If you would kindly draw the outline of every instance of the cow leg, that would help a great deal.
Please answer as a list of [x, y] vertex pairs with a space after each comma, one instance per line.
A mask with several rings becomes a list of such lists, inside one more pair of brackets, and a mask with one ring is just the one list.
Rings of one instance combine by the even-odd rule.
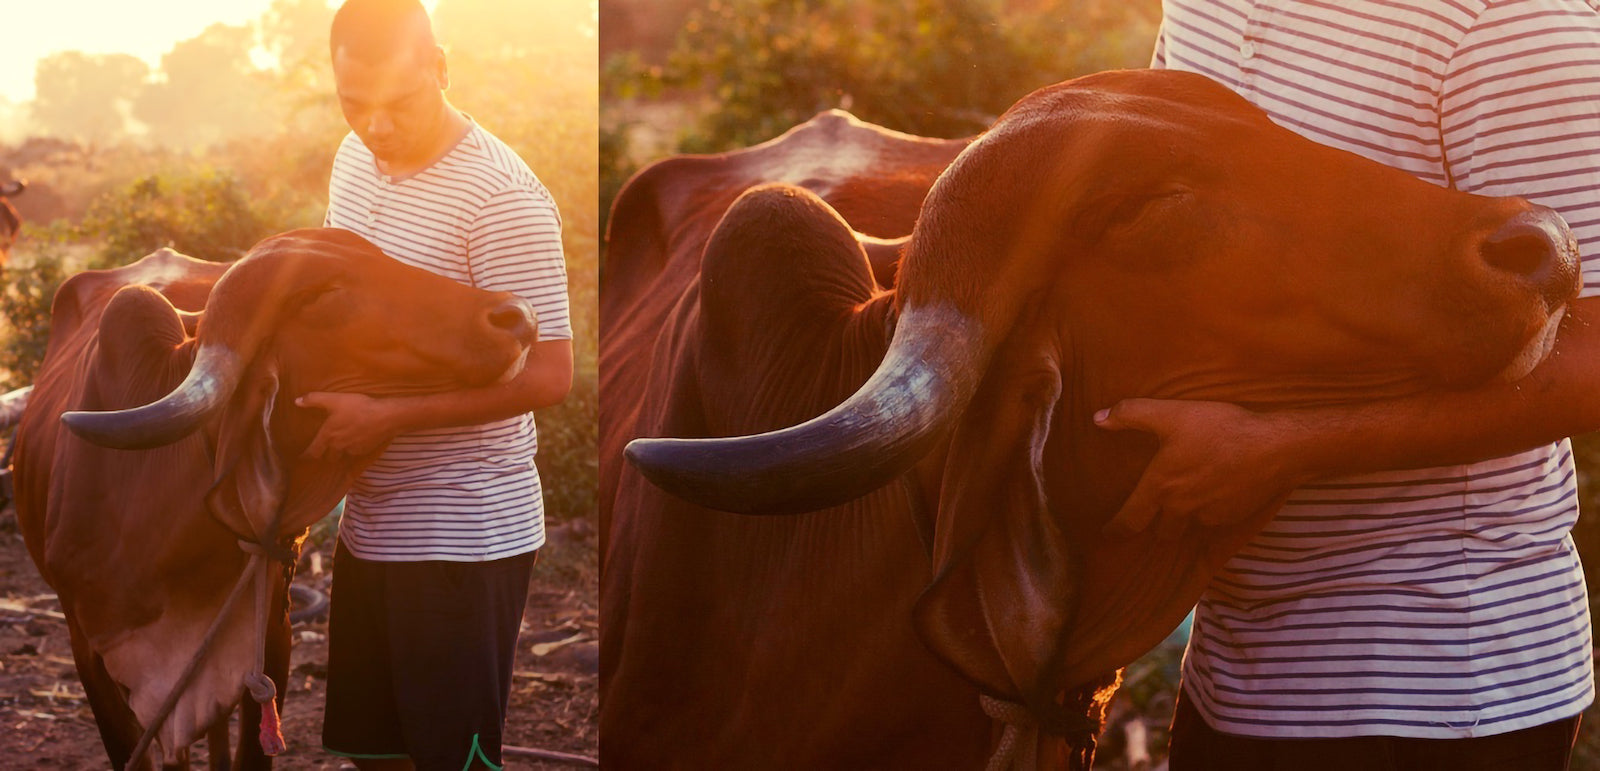
[[163, 771], [188, 771], [190, 764], [190, 748], [184, 747], [177, 751], [175, 760], [172, 764], [163, 763], [162, 767]]
[[210, 771], [231, 771], [229, 724], [225, 718], [216, 722], [209, 730], [207, 735], [209, 767]]
[[120, 687], [109, 675], [99, 655], [90, 648], [85, 637], [69, 613], [67, 620], [70, 642], [78, 674], [96, 721], [104, 747], [114, 769], [126, 769], [132, 752], [140, 737], [142, 731], [137, 719], [128, 705]]
[[[281, 716], [287, 689], [290, 647], [290, 625], [288, 617], [288, 588], [293, 572], [291, 568], [271, 571], [281, 579], [273, 582], [267, 620], [264, 673], [276, 684], [276, 705]], [[263, 771], [272, 767], [272, 759], [263, 753], [259, 736], [259, 729], [262, 713], [261, 705], [254, 701], [246, 690], [240, 701], [240, 736], [234, 764], [241, 771]]]

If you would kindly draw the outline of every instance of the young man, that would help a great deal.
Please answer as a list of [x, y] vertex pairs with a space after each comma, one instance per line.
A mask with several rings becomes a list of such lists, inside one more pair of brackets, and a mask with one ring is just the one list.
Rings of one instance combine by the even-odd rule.
[[1571, 304], [1552, 353], [1527, 379], [1422, 399], [1264, 414], [1215, 403], [1129, 400], [1102, 417], [1104, 428], [1150, 430], [1163, 447], [1111, 528], [1137, 531], [1153, 525], [1170, 537], [1191, 526], [1222, 523], [1298, 486], [1283, 511], [1217, 575], [1198, 605], [1171, 746], [1172, 769], [1564, 769], [1582, 711], [1593, 699], [1592, 643], [1583, 575], [1570, 534], [1578, 513], [1572, 452], [1564, 437], [1600, 428], [1600, 194], [1600, 16], [1583, 0], [1406, 0], [1365, 4], [1230, 0], [1169, 0], [1153, 65], [1200, 72], [1227, 84], [1289, 128], [1444, 185], [1487, 195], [1517, 195], [1557, 210], [1572, 226], [1584, 264], [1584, 297]]
[[536, 436], [531, 411], [563, 400], [572, 382], [572, 351], [558, 213], [547, 191], [512, 150], [445, 100], [449, 72], [425, 11], [415, 0], [350, 0], [336, 12], [331, 31], [332, 64], [343, 114], [351, 129], [335, 159], [326, 224], [360, 233], [394, 258], [480, 288], [514, 293], [532, 304], [539, 336], [520, 375], [498, 385], [439, 394], [377, 398], [353, 393], [312, 393], [298, 400], [302, 408], [325, 411], [326, 419], [308, 454], [365, 453], [387, 441], [389, 445], [348, 496], [336, 551], [324, 745], [365, 769], [498, 767], [517, 634], [535, 554], [544, 541], [540, 482], [534, 463]]

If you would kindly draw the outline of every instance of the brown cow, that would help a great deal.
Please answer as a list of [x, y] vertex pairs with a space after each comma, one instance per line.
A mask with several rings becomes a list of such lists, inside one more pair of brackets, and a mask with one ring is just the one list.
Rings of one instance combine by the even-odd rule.
[[17, 211], [8, 199], [18, 195], [26, 189], [26, 182], [22, 180], [13, 180], [0, 186], [0, 266], [6, 264], [10, 249], [14, 244], [21, 227], [21, 220]]
[[[265, 239], [232, 267], [203, 263], [165, 249], [125, 268], [74, 275], [56, 294], [48, 349], [20, 428], [15, 463], [18, 519], [32, 559], [61, 599], [79, 671], [112, 764], [124, 768], [215, 620], [222, 616], [220, 629], [157, 736], [152, 753], [131, 758], [133, 766], [187, 767], [188, 746], [214, 727], [212, 758], [227, 759], [227, 718], [251, 674], [264, 670], [280, 685], [287, 673], [288, 629], [284, 609], [291, 562], [306, 528], [332, 508], [370, 457], [316, 462], [301, 456], [321, 423], [322, 413], [293, 407], [294, 398], [309, 391], [343, 390], [377, 395], [439, 391], [494, 382], [516, 373], [534, 336], [530, 308], [507, 294], [480, 291], [396, 262], [357, 235], [340, 230], [303, 230]], [[253, 699], [243, 699], [245, 716], [237, 763], [242, 768], [270, 767], [259, 744], [277, 739]], [[252, 559], [240, 544], [285, 558], [285, 564]], [[243, 601], [227, 604], [230, 591], [253, 582]]]
[[[606, 768], [963, 768], [1088, 766], [1108, 681], [1179, 622], [1215, 569], [1258, 523], [1171, 540], [1101, 534], [1155, 449], [1148, 435], [1094, 429], [1092, 413], [1129, 396], [1216, 398], [1261, 408], [1382, 398], [1523, 375], [1539, 361], [1576, 283], [1576, 249], [1559, 217], [1525, 202], [1449, 191], [1283, 130], [1230, 91], [1200, 76], [1163, 71], [1108, 72], [1041, 90], [1020, 101], [934, 180], [961, 143], [930, 143], [826, 115], [764, 146], [713, 158], [674, 159], [646, 169], [619, 195], [612, 218], [603, 311], [601, 756]], [[920, 205], [894, 288], [875, 286], [861, 232], [903, 236]], [[637, 436], [742, 438], [635, 441], [627, 455], [670, 496], [621, 463], [622, 445]], [[723, 511], [811, 514], [753, 518]]]

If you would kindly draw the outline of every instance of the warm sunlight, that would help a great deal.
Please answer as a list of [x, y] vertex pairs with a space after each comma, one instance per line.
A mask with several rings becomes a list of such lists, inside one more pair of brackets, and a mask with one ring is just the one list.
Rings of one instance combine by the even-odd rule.
[[[76, 50], [91, 54], [129, 53], [154, 69], [176, 42], [196, 36], [213, 23], [239, 25], [254, 21], [270, 8], [274, 0], [145, 0], [136, 3], [119, 0], [56, 0], [46, 3], [20, 3], [6, 11], [7, 44], [0, 47], [0, 100], [24, 102], [33, 98], [35, 63], [42, 57], [59, 51]], [[424, 0], [423, 5], [432, 11], [438, 0]]]

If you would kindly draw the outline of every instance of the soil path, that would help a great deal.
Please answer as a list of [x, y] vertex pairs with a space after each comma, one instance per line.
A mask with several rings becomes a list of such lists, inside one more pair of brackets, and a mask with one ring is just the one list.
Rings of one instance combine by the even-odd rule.
[[[0, 512], [0, 769], [104, 769], [109, 765], [72, 663], [67, 635], [53, 593], [37, 574], [18, 535], [13, 511]], [[534, 573], [519, 648], [505, 743], [594, 757], [597, 753], [598, 637], [595, 544], [591, 531], [581, 523], [551, 529], [551, 541]], [[353, 768], [319, 749], [326, 670], [326, 623], [320, 620], [296, 626], [284, 720], [288, 750], [278, 758], [275, 768], [296, 770]], [[324, 567], [330, 565], [332, 541], [316, 546], [308, 544], [296, 581], [326, 593], [330, 579]], [[574, 767], [507, 757], [507, 769], [558, 769]], [[197, 745], [191, 766], [205, 768], [204, 743]]]

